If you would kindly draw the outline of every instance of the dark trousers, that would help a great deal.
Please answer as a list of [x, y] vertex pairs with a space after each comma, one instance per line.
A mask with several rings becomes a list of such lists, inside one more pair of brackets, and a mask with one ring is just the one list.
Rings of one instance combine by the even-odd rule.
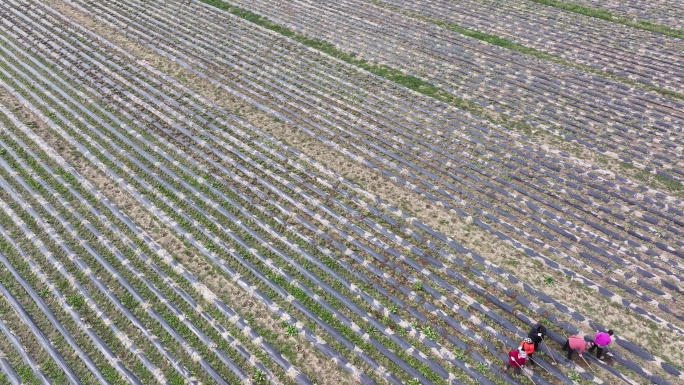
[[572, 360], [572, 356], [574, 352], [574, 349], [571, 349], [569, 344], [569, 340], [567, 338], [566, 341], [562, 348], [563, 351], [567, 351], [567, 358], [568, 360]]
[[513, 367], [514, 369], [514, 373], [518, 375], [521, 374], [521, 367], [518, 365], [515, 364], [511, 365], [508, 361], [506, 364], [506, 370], [507, 372], [509, 368]]
[[594, 344], [589, 350], [589, 352], [593, 352], [595, 348], [596, 349], [597, 349], [596, 357], [599, 358], [603, 355], [604, 348]]
[[[543, 338], [539, 337], [541, 338], [536, 339], [538, 338], [533, 339], [534, 347], [534, 351], [535, 353], [539, 351], [539, 347], [541, 342], [543, 342]], [[533, 365], [534, 361], [531, 361], [530, 366]], [[529, 358], [531, 359], [532, 356], [530, 354]]]

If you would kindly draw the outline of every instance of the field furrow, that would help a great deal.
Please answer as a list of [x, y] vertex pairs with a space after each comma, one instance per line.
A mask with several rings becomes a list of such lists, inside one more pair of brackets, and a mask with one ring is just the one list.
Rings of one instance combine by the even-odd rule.
[[[0, 283], [2, 315], [0, 366], [7, 383], [377, 384], [674, 384], [684, 380], [684, 328], [681, 303], [684, 279], [684, 225], [680, 82], [680, 42], [672, 30], [618, 18], [594, 22], [587, 9], [522, 1], [509, 4], [381, 1], [160, 1], [8, 0], [0, 5]], [[611, 328], [616, 331], [606, 354], [568, 360], [561, 348], [568, 334], [588, 334]], [[503, 372], [508, 353], [539, 323], [549, 331], [524, 373]]]

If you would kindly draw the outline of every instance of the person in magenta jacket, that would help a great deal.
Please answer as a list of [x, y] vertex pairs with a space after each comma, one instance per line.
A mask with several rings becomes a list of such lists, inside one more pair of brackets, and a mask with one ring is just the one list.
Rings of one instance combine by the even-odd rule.
[[526, 352], [521, 348], [511, 350], [508, 354], [508, 358], [509, 358], [504, 370], [506, 371], [513, 366], [515, 374], [521, 374], [521, 368], [525, 367], [527, 356]]
[[581, 358], [585, 349], [589, 347], [590, 349], [595, 343], [585, 341], [584, 338], [580, 337], [576, 335], [570, 335], [567, 339], [565, 343], [562, 348], [562, 350], [567, 351], [567, 359], [572, 361], [572, 356], [575, 350], [577, 350]]
[[594, 344], [589, 350], [589, 352], [593, 352], [593, 350], [597, 348], [597, 352], [596, 357], [603, 360], [603, 352], [604, 348], [610, 344], [612, 340], [610, 339], [613, 334], [613, 330], [609, 330], [606, 332], [600, 332], [597, 330], [593, 340]]

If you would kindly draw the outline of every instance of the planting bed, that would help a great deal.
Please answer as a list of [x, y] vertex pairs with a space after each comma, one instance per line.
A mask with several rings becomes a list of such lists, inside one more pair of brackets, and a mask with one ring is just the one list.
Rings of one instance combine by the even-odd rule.
[[[582, 71], [582, 64], [613, 73], [628, 66], [640, 82], [678, 92], [680, 40], [635, 30], [644, 39], [608, 53], [606, 46], [622, 44], [610, 35], [633, 27], [605, 22], [578, 38], [581, 26], [558, 11], [521, 2], [504, 22], [475, 2], [465, 4], [472, 12], [438, 14], [435, 9], [450, 9], [451, 2], [272, 1], [161, 1], [9, 0], [0, 4], [0, 249], [0, 370], [8, 383], [499, 384], [647, 383], [672, 384], [683, 382], [684, 208], [682, 202], [682, 100], [650, 91]], [[556, 44], [577, 47], [564, 58], [580, 67], [535, 58], [436, 26], [442, 20], [539, 48], [522, 30], [538, 30], [557, 19]], [[618, 332], [605, 360], [567, 361], [560, 347], [568, 334], [611, 328]], [[550, 335], [534, 358], [538, 368], [522, 376], [502, 371], [507, 355], [538, 321], [546, 325]], [[658, 62], [646, 71], [627, 50], [654, 49]], [[468, 238], [468, 234], [486, 240], [487, 247]], [[468, 230], [451, 232], [446, 223]], [[392, 186], [378, 195], [378, 185]]]
[[680, 30], [684, 28], [684, 20], [681, 16], [684, 11], [684, 7], [681, 3], [666, 1], [645, 1], [641, 0], [617, 1], [575, 0], [573, 3], [587, 7], [593, 10], [607, 11], [616, 17], [625, 17], [633, 20], [664, 25]]
[[380, 6], [387, 4], [397, 6], [402, 9], [416, 12], [420, 16], [428, 16], [436, 23], [446, 21], [464, 28], [500, 37], [519, 44], [566, 59], [570, 62], [587, 66], [638, 81], [682, 92], [682, 63], [684, 47], [682, 39], [662, 35], [648, 31], [640, 31], [627, 26], [528, 1], [500, 2], [476, 1], [471, 2], [429, 1], [405, 1], [389, 0], [375, 3]]

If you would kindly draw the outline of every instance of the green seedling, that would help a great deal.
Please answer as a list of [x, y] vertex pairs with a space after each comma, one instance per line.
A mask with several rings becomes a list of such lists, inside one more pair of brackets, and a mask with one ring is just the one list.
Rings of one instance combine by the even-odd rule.
[[285, 330], [288, 336], [293, 336], [297, 335], [297, 330], [295, 326], [293, 325], [288, 325]]
[[257, 369], [254, 374], [253, 377], [254, 381], [258, 384], [261, 384], [266, 382], [266, 376], [264, 372], [260, 370]]
[[540, 320], [540, 323], [548, 327], [552, 327], [554, 324], [548, 319], [544, 317], [543, 316]]
[[49, 288], [45, 287], [46, 288], [42, 288], [39, 292], [39, 295], [42, 297], [46, 297], [49, 293], [50, 292]]
[[423, 286], [421, 282], [419, 281], [415, 281], [413, 285], [413, 289], [416, 291], [421, 291], [423, 290]]
[[436, 340], [437, 338], [437, 333], [429, 326], [426, 327], [422, 329], [422, 331], [427, 337], [433, 340]]
[[544, 276], [544, 282], [547, 284], [553, 284], [554, 282], [554, 278], [550, 276]]
[[85, 304], [85, 300], [82, 296], [78, 294], [74, 294], [74, 295], [69, 296], [65, 299], [70, 305], [74, 307], [79, 308]]

